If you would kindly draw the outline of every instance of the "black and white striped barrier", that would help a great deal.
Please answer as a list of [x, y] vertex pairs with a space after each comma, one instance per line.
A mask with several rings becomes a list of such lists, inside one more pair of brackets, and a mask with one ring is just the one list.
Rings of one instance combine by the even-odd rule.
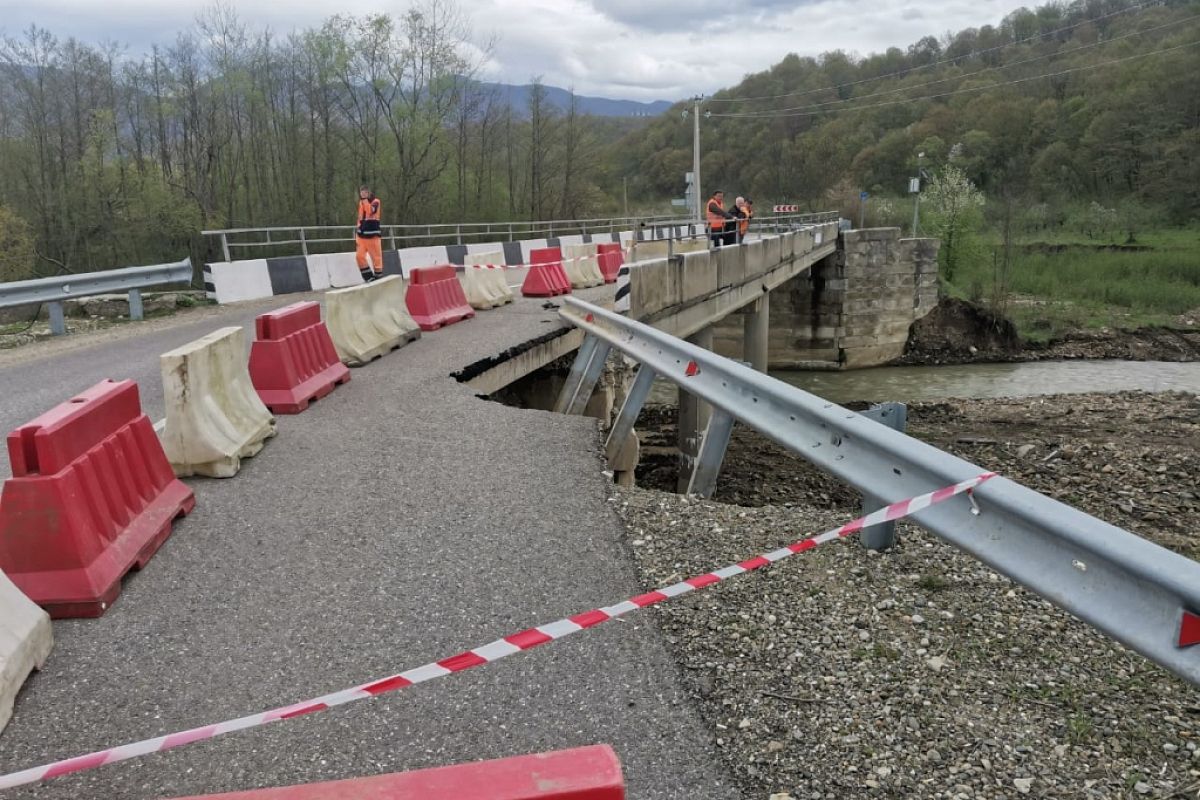
[[[205, 265], [203, 272], [207, 298], [223, 304], [289, 294], [350, 287], [362, 283], [354, 252], [292, 256], [210, 263]], [[503, 252], [505, 265], [516, 266], [530, 263], [531, 250], [589, 243], [629, 243], [635, 238], [632, 230], [618, 233], [583, 234], [521, 241], [446, 245], [408, 248], [384, 251], [384, 274], [405, 276], [411, 269], [428, 266], [445, 265], [464, 266], [469, 254]]]

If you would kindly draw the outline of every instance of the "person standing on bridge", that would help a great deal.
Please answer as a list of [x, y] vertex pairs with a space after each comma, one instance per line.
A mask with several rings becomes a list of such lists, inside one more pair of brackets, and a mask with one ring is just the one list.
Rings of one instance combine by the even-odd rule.
[[364, 282], [371, 282], [381, 277], [383, 272], [381, 216], [381, 205], [379, 200], [371, 191], [368, 186], [362, 185], [359, 191], [358, 218], [355, 234], [356, 246], [356, 260]]
[[739, 219], [737, 225], [737, 243], [741, 244], [745, 241], [753, 214], [753, 201], [748, 198], [738, 198], [736, 215]]
[[725, 192], [718, 190], [712, 194], [706, 208], [706, 219], [712, 248], [719, 248], [725, 240], [726, 230], [730, 220], [734, 219], [734, 215], [725, 209], [723, 200]]

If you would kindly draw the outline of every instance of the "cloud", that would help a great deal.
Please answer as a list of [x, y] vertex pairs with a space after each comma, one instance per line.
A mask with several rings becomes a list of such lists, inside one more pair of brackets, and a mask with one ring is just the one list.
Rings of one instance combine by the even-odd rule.
[[[469, 16], [475, 41], [484, 42], [494, 35], [496, 43], [485, 64], [487, 79], [521, 84], [538, 75], [548, 84], [574, 88], [578, 93], [635, 100], [675, 100], [732, 86], [748, 74], [765, 70], [789, 53], [812, 56], [835, 49], [864, 55], [894, 46], [904, 48], [924, 36], [994, 23], [1023, 4], [1017, 0], [993, 0], [983, 7], [973, 0], [918, 0], [741, 0], [459, 0], [459, 7]], [[94, 43], [107, 40], [127, 43], [134, 54], [147, 51], [151, 44], [170, 45], [210, 2], [203, 0], [51, 0], [35, 3], [0, 0], [0, 23], [3, 34], [17, 34], [31, 24]], [[279, 35], [319, 24], [339, 9], [322, 0], [228, 0], [241, 18], [252, 27], [269, 27]], [[399, 14], [408, 3], [404, 0], [372, 6], [371, 10]]]

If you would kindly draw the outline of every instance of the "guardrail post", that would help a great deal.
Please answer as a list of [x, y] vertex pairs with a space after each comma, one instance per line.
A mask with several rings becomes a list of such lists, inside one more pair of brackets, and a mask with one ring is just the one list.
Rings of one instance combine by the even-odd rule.
[[554, 408], [554, 412], [572, 415], [582, 413], [602, 372], [611, 347], [609, 343], [592, 336], [587, 336], [580, 348]]
[[[875, 405], [861, 414], [901, 433], [906, 432], [907, 408], [904, 403], [884, 403]], [[896, 532], [896, 522], [888, 522], [862, 530], [858, 536], [863, 546], [871, 550], [887, 550], [895, 544]], [[864, 493], [862, 508], [865, 515], [888, 505], [884, 501], [868, 493]]]
[[299, 229], [299, 239], [301, 247], [302, 253], [307, 259], [309, 254], [308, 251], [305, 231], [304, 227]]
[[731, 434], [734, 421], [733, 417], [721, 409], [714, 409], [707, 425], [686, 494], [710, 498], [714, 490]]
[[223, 255], [225, 262], [230, 262], [231, 260], [229, 247], [226, 233], [222, 232], [220, 238]]
[[64, 309], [61, 302], [55, 301], [47, 304], [52, 335], [61, 335], [66, 334]]
[[[677, 491], [681, 493], [687, 492], [699, 453], [703, 432], [707, 427], [711, 408], [709, 404], [686, 391], [683, 377], [679, 383], [678, 404], [678, 426], [677, 437], [679, 453], [677, 485]], [[697, 332], [686, 340], [690, 343], [711, 351], [713, 342], [713, 328], [710, 326]]]
[[128, 295], [129, 317], [132, 320], [144, 320], [144, 309], [142, 300], [141, 289], [135, 288], [130, 290]]
[[643, 365], [639, 369], [632, 385], [628, 392], [606, 440], [606, 453], [610, 463], [616, 462], [622, 454], [624, 444], [635, 427], [636, 421], [652, 387], [656, 374], [654, 370]]

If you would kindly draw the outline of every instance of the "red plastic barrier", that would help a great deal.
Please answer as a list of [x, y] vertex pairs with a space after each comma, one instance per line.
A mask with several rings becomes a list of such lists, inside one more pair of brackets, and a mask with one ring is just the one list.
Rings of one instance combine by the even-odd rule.
[[13, 477], [6, 481], [0, 497], [0, 567], [17, 587], [56, 618], [101, 616], [120, 594], [122, 577], [132, 569], [141, 569], [170, 534], [173, 520], [195, 508], [194, 492], [176, 478], [150, 421], [142, 412], [135, 382], [106, 380], [9, 433], [7, 443]]
[[571, 293], [571, 284], [563, 266], [560, 248], [542, 248], [529, 251], [531, 265], [522, 286], [522, 295], [534, 297], [545, 297]]
[[249, 362], [249, 370], [252, 382], [263, 403], [275, 414], [295, 414], [303, 412], [312, 400], [327, 396], [336, 386], [350, 381], [350, 370], [339, 359], [328, 331], [321, 319], [319, 303], [309, 301], [296, 303], [256, 317], [256, 340], [252, 343]]
[[475, 316], [475, 311], [468, 303], [453, 266], [437, 266], [413, 269], [406, 295], [406, 304], [410, 314], [423, 331], [431, 331]]
[[624, 256], [621, 244], [617, 243], [605, 243], [597, 245], [597, 253], [599, 266], [606, 283], [615, 283], [621, 266], [624, 264]]
[[[619, 761], [611, 748], [604, 744], [588, 747], [461, 765], [332, 782], [203, 796], [220, 800], [625, 800], [624, 784]], [[201, 800], [200, 796], [178, 800]]]

